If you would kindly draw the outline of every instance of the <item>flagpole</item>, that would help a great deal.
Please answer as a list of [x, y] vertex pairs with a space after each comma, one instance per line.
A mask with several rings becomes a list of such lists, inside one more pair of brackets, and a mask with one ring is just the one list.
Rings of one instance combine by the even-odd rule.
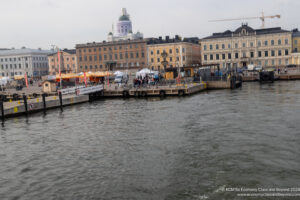
[[58, 47], [57, 46], [58, 54], [58, 58], [59, 70], [60, 84], [60, 89], [62, 89], [62, 83], [61, 70], [61, 66], [60, 55], [60, 51]]

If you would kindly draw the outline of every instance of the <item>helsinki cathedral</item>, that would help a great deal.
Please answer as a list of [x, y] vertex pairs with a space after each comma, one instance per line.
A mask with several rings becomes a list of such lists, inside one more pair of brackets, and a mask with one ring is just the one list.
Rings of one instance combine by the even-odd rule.
[[115, 34], [113, 30], [108, 34], [108, 38], [107, 40], [111, 42], [112, 41], [128, 40], [128, 39], [132, 40], [136, 39], [143, 38], [143, 34], [139, 32], [138, 32], [134, 34], [132, 30], [132, 23], [130, 19], [130, 17], [125, 8], [122, 9], [122, 14], [119, 18], [119, 20], [116, 26], [116, 29]]

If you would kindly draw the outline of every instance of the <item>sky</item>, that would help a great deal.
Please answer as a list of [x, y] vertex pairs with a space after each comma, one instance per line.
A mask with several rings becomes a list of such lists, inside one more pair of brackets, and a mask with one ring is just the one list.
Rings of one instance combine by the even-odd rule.
[[223, 32], [226, 30], [235, 30], [244, 22], [256, 29], [261, 28], [261, 21], [258, 19], [243, 21], [209, 22], [209, 20], [260, 16], [262, 11], [267, 15], [272, 15], [281, 14], [281, 19], [266, 19], [266, 28], [279, 26], [284, 29], [291, 30], [295, 28], [300, 28], [300, 0], [0, 0], [0, 48], [20, 48], [24, 46], [28, 48], [37, 48], [50, 49], [52, 45], [56, 45], [61, 48], [75, 48], [76, 44], [91, 42], [100, 42], [107, 39], [107, 35], [112, 29], [112, 24], [116, 24], [121, 13], [122, 8], [126, 8], [130, 15], [133, 26], [133, 32], [141, 31], [145, 37], [156, 37], [169, 35], [170, 36], [179, 35], [183, 37], [203, 37], [208, 36], [215, 32]]

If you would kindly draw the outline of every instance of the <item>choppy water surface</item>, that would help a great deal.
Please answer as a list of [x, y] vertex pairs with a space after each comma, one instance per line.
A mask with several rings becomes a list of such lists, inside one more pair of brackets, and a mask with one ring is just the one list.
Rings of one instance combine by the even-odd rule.
[[254, 83], [243, 84], [243, 89], [211, 91], [183, 98], [152, 99], [109, 99], [65, 108], [63, 114], [58, 110], [49, 111], [46, 116], [38, 113], [27, 118], [21, 117], [7, 120], [0, 130], [0, 199], [20, 199], [24, 200], [49, 199], [162, 199], [238, 199], [233, 192], [221, 192], [223, 187], [299, 187], [300, 169], [300, 81], [292, 81], [261, 85]]

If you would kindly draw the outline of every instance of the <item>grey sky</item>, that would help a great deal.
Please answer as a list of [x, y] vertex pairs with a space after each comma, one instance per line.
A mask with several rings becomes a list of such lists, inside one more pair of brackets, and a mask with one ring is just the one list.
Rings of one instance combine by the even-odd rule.
[[[116, 23], [121, 13], [122, 7], [126, 7], [133, 23], [133, 32], [139, 31], [143, 33], [145, 37], [155, 37], [168, 35], [173, 36], [178, 34], [184, 37], [191, 37], [195, 36], [200, 37], [208, 36], [214, 32], [221, 32], [228, 29], [235, 30], [241, 23], [241, 21], [209, 23], [208, 20], [214, 19], [259, 16], [262, 9], [266, 15], [282, 14], [282, 19], [267, 19], [266, 24], [267, 27], [281, 26], [286, 29], [300, 28], [300, 16], [299, 12], [300, 4], [300, 0], [186, 0], [0, 0], [0, 22], [1, 26], [0, 37], [0, 48], [19, 48], [23, 46], [34, 48], [40, 47], [49, 49], [51, 44], [55, 44], [62, 48], [74, 48], [75, 44], [89, 42], [106, 40], [107, 34], [112, 28], [112, 23]], [[259, 19], [248, 21], [249, 25], [255, 28], [260, 28], [261, 23]]]

